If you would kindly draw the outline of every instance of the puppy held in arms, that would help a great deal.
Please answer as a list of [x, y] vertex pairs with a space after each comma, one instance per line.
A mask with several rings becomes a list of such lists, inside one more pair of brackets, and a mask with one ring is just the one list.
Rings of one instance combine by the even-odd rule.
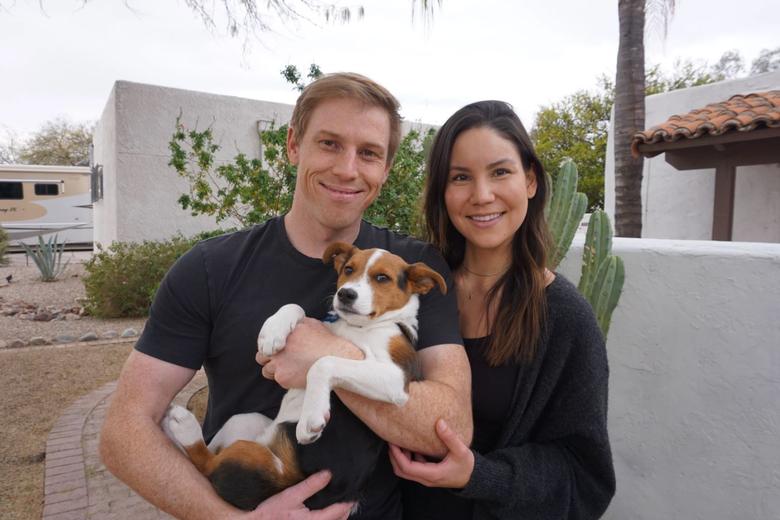
[[[419, 297], [437, 286], [443, 294], [447, 285], [438, 273], [423, 263], [408, 264], [399, 257], [381, 249], [361, 250], [346, 243], [334, 243], [327, 248], [322, 261], [333, 265], [338, 274], [337, 289], [333, 302], [335, 318], [326, 324], [333, 333], [349, 340], [363, 352], [364, 360], [352, 360], [330, 356], [321, 357], [308, 371], [306, 389], [291, 389], [284, 396], [277, 417], [273, 420], [257, 413], [239, 414], [229, 420], [206, 447], [198, 421], [187, 409], [177, 406], [169, 408], [161, 424], [167, 435], [187, 454], [198, 469], [210, 480], [221, 497], [238, 508], [250, 511], [269, 497], [322, 469], [329, 469], [333, 476], [327, 487], [306, 501], [307, 507], [318, 510], [336, 502], [359, 501], [363, 489], [383, 452], [384, 442], [347, 409], [335, 395], [331, 398], [332, 388], [342, 388], [371, 399], [401, 406], [407, 402], [409, 382], [420, 378], [415, 348]], [[284, 348], [287, 336], [305, 316], [304, 310], [294, 303], [282, 307], [263, 324], [258, 337], [258, 349], [267, 357]]]

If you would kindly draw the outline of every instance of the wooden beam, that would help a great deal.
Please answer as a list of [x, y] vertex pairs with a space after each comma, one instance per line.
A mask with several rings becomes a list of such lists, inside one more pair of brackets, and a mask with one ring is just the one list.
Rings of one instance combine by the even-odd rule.
[[731, 241], [732, 237], [734, 205], [736, 166], [724, 163], [716, 167], [715, 189], [713, 217], [712, 240]]
[[715, 168], [724, 161], [736, 166], [746, 166], [764, 164], [780, 163], [780, 137], [757, 141], [738, 142], [704, 146], [674, 150], [668, 150], [665, 155], [665, 161], [680, 170], [704, 169]]

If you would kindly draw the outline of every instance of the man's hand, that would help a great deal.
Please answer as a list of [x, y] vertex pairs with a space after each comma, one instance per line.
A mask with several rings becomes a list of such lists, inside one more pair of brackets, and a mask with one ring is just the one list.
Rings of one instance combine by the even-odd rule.
[[276, 354], [270, 357], [264, 356], [259, 351], [256, 357], [257, 362], [263, 366], [262, 372], [264, 377], [275, 380], [279, 385], [285, 388], [306, 388], [306, 376], [312, 364], [323, 356], [330, 355], [352, 359], [362, 359], [363, 356], [359, 349], [344, 339], [334, 335], [322, 322], [311, 318], [304, 318], [287, 337], [286, 345]]
[[347, 519], [354, 505], [353, 503], [338, 503], [321, 510], [311, 511], [304, 505], [304, 501], [325, 487], [332, 477], [328, 471], [321, 471], [311, 476], [299, 483], [266, 500], [245, 518], [256, 520], [274, 519], [305, 520], [334, 520]]

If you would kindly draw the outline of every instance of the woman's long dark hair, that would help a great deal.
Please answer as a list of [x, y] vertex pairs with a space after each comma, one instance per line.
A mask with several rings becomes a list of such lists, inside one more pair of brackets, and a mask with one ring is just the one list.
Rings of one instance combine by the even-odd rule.
[[[494, 285], [488, 293], [485, 315], [490, 336], [486, 357], [493, 367], [509, 361], [529, 361], [533, 358], [546, 321], [545, 271], [549, 238], [544, 209], [549, 192], [548, 180], [543, 167], [534, 150], [528, 134], [510, 105], [500, 101], [482, 101], [465, 106], [450, 117], [437, 133], [432, 146], [428, 163], [423, 213], [425, 217], [427, 237], [442, 253], [452, 270], [459, 268], [464, 260], [466, 240], [449, 220], [445, 203], [445, 191], [447, 187], [453, 144], [462, 132], [475, 128], [490, 128], [514, 144], [519, 154], [526, 175], [534, 175], [537, 186], [535, 196], [529, 200], [527, 214], [512, 242], [512, 263], [510, 268]], [[491, 320], [488, 309], [495, 309], [495, 317]]]

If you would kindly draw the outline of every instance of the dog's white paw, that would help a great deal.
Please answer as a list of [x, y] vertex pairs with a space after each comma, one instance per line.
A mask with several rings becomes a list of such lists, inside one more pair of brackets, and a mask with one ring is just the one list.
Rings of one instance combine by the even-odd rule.
[[185, 408], [178, 406], [170, 406], [161, 422], [161, 426], [166, 435], [180, 447], [187, 447], [203, 440], [201, 427], [194, 415]]
[[315, 400], [305, 401], [296, 429], [296, 438], [300, 444], [309, 444], [314, 442], [319, 439], [325, 427], [330, 419], [330, 392], [326, 390], [324, 399], [320, 398]]
[[282, 307], [265, 321], [259, 333], [257, 342], [259, 351], [265, 356], [271, 356], [277, 353], [284, 347], [287, 337], [294, 328], [305, 316], [303, 309], [299, 306], [295, 304], [289, 304]]
[[318, 440], [321, 436], [326, 425], [330, 418], [330, 414], [329, 411], [323, 414], [315, 416], [301, 417], [296, 427], [296, 437], [299, 444], [310, 444]]

